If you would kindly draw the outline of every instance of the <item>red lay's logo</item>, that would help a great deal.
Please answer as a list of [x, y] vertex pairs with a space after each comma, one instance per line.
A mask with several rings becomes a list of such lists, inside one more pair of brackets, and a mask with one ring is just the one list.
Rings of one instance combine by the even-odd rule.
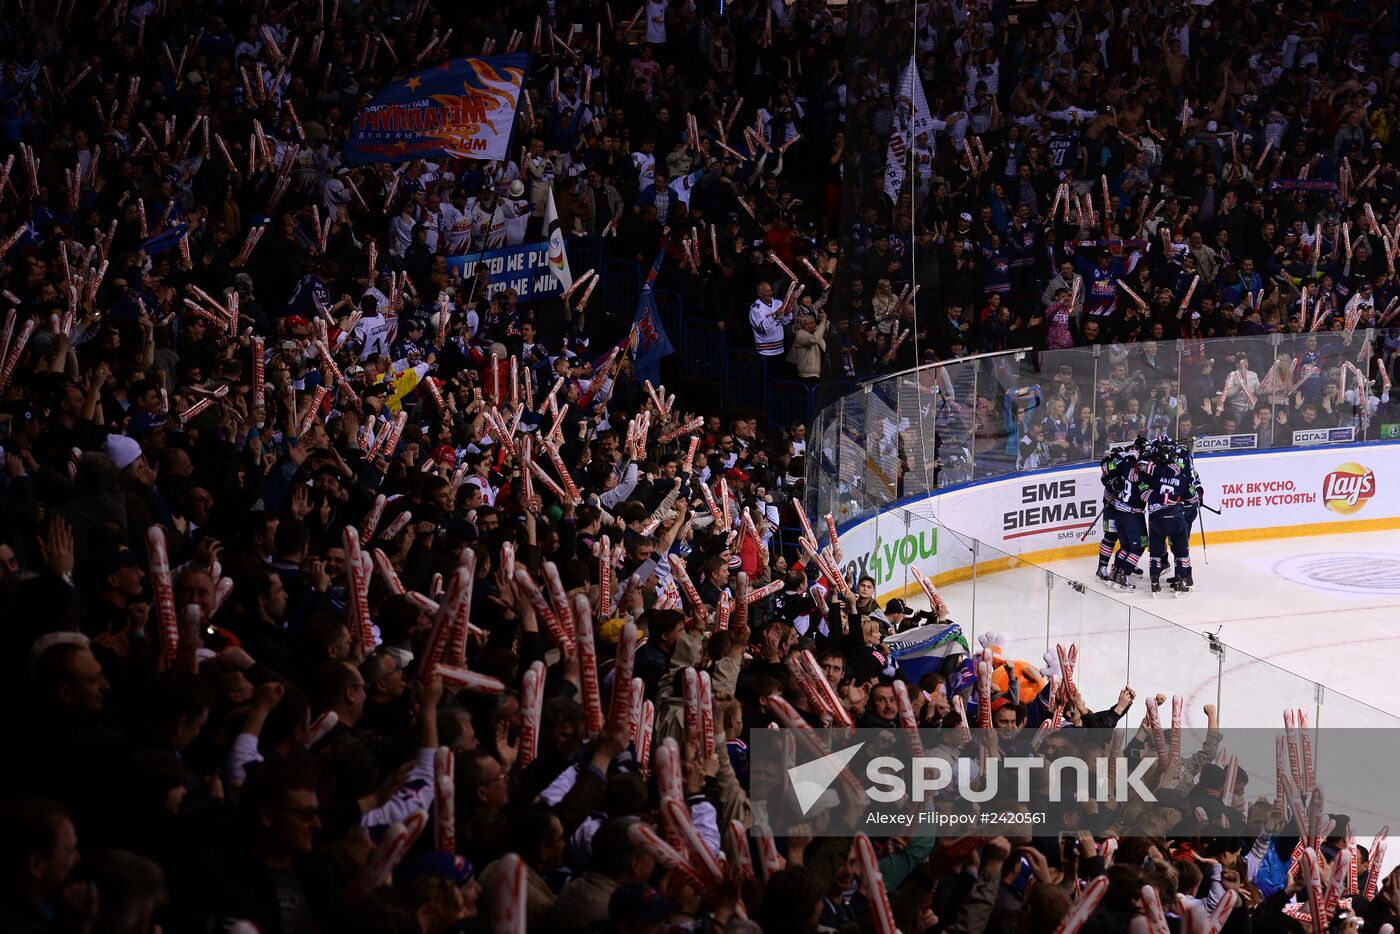
[[1360, 510], [1375, 493], [1376, 485], [1373, 471], [1357, 463], [1349, 462], [1343, 464], [1324, 478], [1322, 495], [1323, 501], [1326, 507], [1340, 514], [1352, 514]]

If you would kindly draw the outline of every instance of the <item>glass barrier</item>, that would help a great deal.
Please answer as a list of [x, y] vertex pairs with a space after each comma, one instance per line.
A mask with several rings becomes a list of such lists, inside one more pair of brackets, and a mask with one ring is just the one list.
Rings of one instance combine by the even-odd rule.
[[1400, 344], [1400, 329], [1287, 333], [1191, 341], [1147, 341], [1130, 345], [1109, 344], [1047, 352], [1019, 351], [947, 361], [873, 379], [817, 414], [813, 424], [814, 452], [806, 466], [810, 504], [816, 514], [834, 513], [842, 522], [869, 516], [899, 501], [951, 485], [1044, 467], [1096, 461], [1113, 444], [1161, 434], [1191, 440], [1199, 450], [1267, 449], [1366, 440], [1400, 440], [1400, 391], [1393, 391], [1387, 368]]
[[[1291, 669], [1255, 657], [1117, 597], [958, 533], [935, 520], [930, 512], [916, 505], [888, 510], [876, 518], [876, 531], [882, 555], [904, 553], [915, 560], [882, 563], [876, 573], [878, 594], [901, 593], [915, 611], [929, 606], [911, 570], [916, 567], [940, 581], [939, 590], [972, 649], [978, 650], [980, 636], [995, 633], [1005, 656], [1042, 668], [1058, 646], [1077, 646], [1078, 658], [1075, 681], [1087, 706], [1097, 712], [1114, 707], [1125, 684], [1137, 692], [1137, 702], [1124, 725], [1136, 727], [1143, 716], [1141, 702], [1151, 695], [1182, 696], [1185, 725], [1205, 726], [1205, 705], [1214, 706], [1224, 727], [1270, 727], [1282, 725], [1283, 710], [1303, 710], [1313, 727], [1400, 727], [1400, 718], [1306, 677], [1307, 656], [1300, 654]], [[1170, 699], [1162, 711], [1164, 726], [1170, 723]]]

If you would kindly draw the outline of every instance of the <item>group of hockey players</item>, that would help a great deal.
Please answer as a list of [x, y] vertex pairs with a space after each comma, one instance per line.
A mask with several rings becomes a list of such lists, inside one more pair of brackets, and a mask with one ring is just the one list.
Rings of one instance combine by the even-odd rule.
[[1149, 440], [1140, 435], [1133, 443], [1110, 451], [1101, 461], [1101, 480], [1104, 486], [1103, 533], [1099, 550], [1098, 577], [1118, 589], [1136, 589], [1130, 577], [1143, 572], [1139, 566], [1144, 550], [1149, 554], [1149, 574], [1152, 593], [1161, 592], [1161, 574], [1168, 565], [1168, 548], [1174, 562], [1174, 575], [1166, 581], [1173, 591], [1184, 594], [1194, 586], [1188, 539], [1201, 505], [1202, 487], [1188, 447], [1164, 435]]

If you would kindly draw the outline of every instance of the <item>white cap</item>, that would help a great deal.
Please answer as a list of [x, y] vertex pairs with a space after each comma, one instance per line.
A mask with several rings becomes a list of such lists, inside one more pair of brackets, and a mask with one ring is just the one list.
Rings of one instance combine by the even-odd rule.
[[518, 178], [517, 180], [512, 181], [508, 190], [509, 195], [514, 198], [520, 198], [524, 193], [524, 185]]
[[139, 443], [133, 439], [124, 435], [109, 434], [104, 445], [105, 453], [111, 458], [118, 470], [123, 470], [136, 460], [142, 456], [142, 449]]

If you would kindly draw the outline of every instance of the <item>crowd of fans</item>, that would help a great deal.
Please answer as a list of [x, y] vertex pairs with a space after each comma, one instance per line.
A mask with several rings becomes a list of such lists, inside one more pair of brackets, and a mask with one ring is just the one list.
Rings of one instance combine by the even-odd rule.
[[[782, 717], [782, 698], [817, 722], [797, 673], [807, 650], [853, 721], [892, 729], [905, 680], [919, 724], [953, 725], [954, 670], [915, 680], [881, 640], [915, 621], [899, 601], [880, 608], [868, 578], [847, 589], [777, 530], [796, 523], [808, 444], [804, 425], [763, 426], [679, 385], [647, 387], [618, 346], [633, 310], [525, 301], [484, 274], [453, 276], [447, 257], [542, 238], [549, 193], [569, 236], [596, 237], [606, 258], [661, 265], [659, 285], [680, 295], [685, 318], [720, 323], [730, 347], [755, 347], [774, 378], [839, 381], [986, 350], [1104, 345], [1109, 366], [1097, 385], [1044, 373], [1037, 412], [1011, 379], [984, 381], [939, 430], [1012, 413], [985, 436], [1025, 467], [1098, 453], [1110, 434], [1159, 430], [1107, 416], [1169, 405], [1177, 437], [1320, 421], [1373, 432], [1390, 410], [1398, 342], [1386, 331], [1398, 211], [1394, 90], [1400, 23], [1381, 5], [1228, 3], [834, 4], [646, 0], [638, 16], [608, 0], [550, 4], [311, 0], [277, 4], [115, 0], [6, 6], [0, 114], [0, 284], [6, 307], [0, 377], [0, 566], [6, 701], [18, 719], [0, 807], [0, 930], [18, 932], [443, 932], [496, 931], [795, 931], [870, 926], [883, 888], [902, 931], [1053, 931], [1087, 879], [1107, 872], [1111, 889], [1084, 930], [1138, 930], [1146, 884], [1176, 917], [1178, 894], [1216, 906], [1223, 887], [1239, 895], [1228, 930], [1309, 930], [1287, 809], [1241, 797], [1222, 803], [1214, 766], [1201, 767], [1175, 827], [1123, 842], [1111, 869], [1098, 856], [1108, 825], [1092, 825], [1069, 847], [1046, 839], [878, 840], [881, 884], [859, 871], [850, 837], [780, 838], [775, 860], [749, 853], [746, 736]], [[520, 41], [533, 53], [509, 161], [349, 165], [342, 154], [353, 118], [392, 77]], [[885, 190], [887, 144], [911, 47], [936, 130], [907, 144], [912, 170], [892, 198]], [[1282, 370], [1203, 339], [1309, 332]], [[1336, 930], [1397, 919], [1400, 875], [1355, 896]], [[678, 822], [687, 813], [689, 860], [728, 853], [721, 879], [676, 865], [652, 839]], [[1013, 690], [993, 702], [998, 726], [1039, 726], [1042, 704]], [[1135, 701], [1128, 689], [1098, 714], [1075, 695], [1066, 726], [1117, 724]], [[714, 751], [686, 713], [695, 670], [707, 672]], [[589, 699], [628, 695], [627, 658], [641, 693], [599, 725]], [[1185, 342], [1190, 372], [1159, 364], [1160, 341]], [[1321, 848], [1328, 872], [1346, 845], [1343, 820]]]

